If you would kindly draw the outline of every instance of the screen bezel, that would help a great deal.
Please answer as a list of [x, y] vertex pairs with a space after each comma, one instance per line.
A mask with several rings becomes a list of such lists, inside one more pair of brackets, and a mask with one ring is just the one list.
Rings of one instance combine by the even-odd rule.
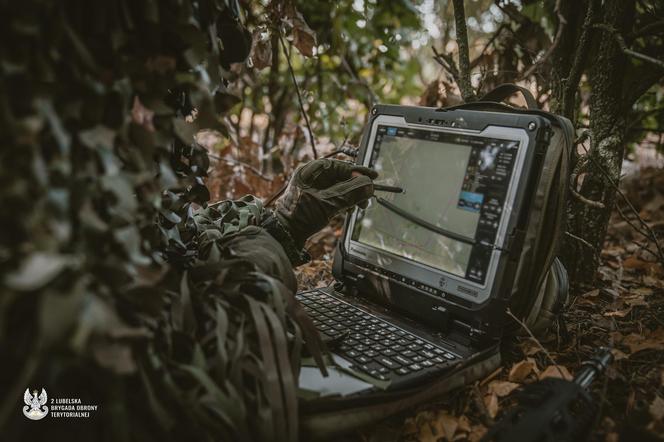
[[[350, 216], [344, 235], [343, 242], [346, 252], [357, 261], [363, 261], [369, 264], [380, 267], [393, 273], [429, 286], [438, 288], [475, 304], [483, 303], [490, 297], [501, 252], [497, 249], [492, 252], [484, 285], [470, 280], [464, 277], [417, 262], [354, 240], [352, 236], [359, 209], [355, 209]], [[472, 136], [518, 142], [517, 154], [511, 176], [496, 237], [495, 244], [499, 249], [504, 247], [508, 225], [513, 215], [513, 204], [517, 194], [518, 184], [521, 179], [529, 138], [527, 133], [524, 129], [516, 127], [490, 126], [481, 131], [407, 123], [403, 117], [388, 115], [379, 115], [372, 121], [367, 144], [361, 164], [368, 167], [373, 153], [378, 125], [384, 125]]]

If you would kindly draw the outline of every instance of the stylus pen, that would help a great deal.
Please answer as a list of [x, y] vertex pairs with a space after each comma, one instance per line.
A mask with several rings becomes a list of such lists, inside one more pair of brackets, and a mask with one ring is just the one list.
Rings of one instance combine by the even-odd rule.
[[397, 186], [393, 186], [377, 184], [373, 184], [373, 186], [374, 190], [387, 192], [394, 193], [403, 193], [406, 191], [402, 188]]

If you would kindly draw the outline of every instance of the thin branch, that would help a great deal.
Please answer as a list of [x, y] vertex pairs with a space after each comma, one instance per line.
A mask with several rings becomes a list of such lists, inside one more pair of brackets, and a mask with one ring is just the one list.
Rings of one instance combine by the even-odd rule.
[[258, 177], [266, 181], [271, 182], [273, 179], [263, 174], [260, 170], [253, 166], [247, 163], [232, 158], [222, 157], [214, 154], [208, 153], [209, 157], [218, 161], [222, 161], [228, 164], [236, 165], [241, 167], [246, 168], [253, 172]]
[[525, 323], [519, 319], [513, 314], [509, 308], [507, 308], [506, 313], [522, 327], [536, 344], [545, 354], [547, 358], [551, 363], [557, 369], [560, 374], [562, 379], [565, 379], [565, 376], [560, 367], [554, 360], [550, 354], [537, 338], [534, 335]]
[[574, 186], [570, 186], [569, 190], [571, 191], [572, 195], [576, 198], [582, 203], [591, 207], [599, 209], [605, 209], [606, 206], [602, 202], [589, 199], [585, 197], [576, 191], [573, 187]]
[[447, 71], [451, 74], [456, 84], [459, 85], [461, 80], [459, 75], [459, 71], [457, 66], [452, 56], [441, 52], [438, 52], [434, 46], [431, 47], [434, 53], [434, 60], [438, 63]]
[[495, 41], [502, 31], [509, 27], [505, 24], [501, 24], [501, 25], [498, 29], [487, 42], [478, 56], [470, 62], [470, 68], [473, 69], [481, 62], [482, 58], [488, 49]]
[[567, 22], [564, 16], [560, 13], [561, 0], [556, 0], [554, 11], [556, 12], [559, 23], [557, 31], [553, 41], [542, 57], [530, 66], [522, 76], [522, 79], [526, 79], [544, 64], [551, 56], [561, 41]]
[[653, 64], [661, 69], [664, 69], [664, 60], [660, 60], [650, 56], [633, 50], [628, 47], [622, 35], [616, 29], [609, 25], [602, 23], [594, 24], [593, 27], [604, 30], [610, 33], [615, 39], [619, 47], [624, 54], [628, 55], [646, 62]]
[[652, 35], [656, 35], [664, 32], [664, 20], [659, 20], [645, 25], [640, 29], [629, 36], [630, 39], [634, 39], [645, 36]]
[[457, 44], [459, 49], [459, 73], [460, 83], [458, 84], [463, 98], [466, 102], [474, 101], [476, 98], [470, 79], [470, 71], [469, 48], [464, 5], [464, 0], [453, 0], [455, 23]]
[[564, 81], [562, 101], [562, 106], [563, 115], [573, 120], [575, 98], [579, 83], [583, 72], [583, 68], [588, 58], [590, 48], [592, 27], [592, 23], [594, 19], [596, 0], [589, 0], [587, 9], [577, 47], [567, 78]]
[[300, 89], [297, 82], [290, 58], [290, 54], [286, 46], [282, 36], [280, 28], [278, 28], [278, 36], [282, 46], [287, 62], [292, 81], [295, 87], [300, 109], [302, 115], [305, 121], [309, 135], [314, 159], [318, 159], [318, 154], [312, 129], [309, 120], [308, 116], [304, 108], [303, 101], [301, 95]]
[[[590, 161], [592, 161], [595, 166], [604, 176], [613, 189], [619, 194], [630, 210], [635, 216], [639, 222], [647, 232], [647, 236], [639, 229], [636, 230], [646, 238], [653, 241], [658, 252], [659, 258], [661, 263], [664, 264], [664, 251], [663, 251], [655, 233], [649, 225], [643, 219], [627, 197], [603, 166], [597, 162], [587, 149], [584, 144], [580, 144], [586, 153]], [[592, 135], [588, 129], [588, 137], [589, 139]], [[615, 206], [620, 210], [618, 205]]]
[[595, 247], [590, 244], [589, 242], [582, 238], [569, 232], [565, 232], [566, 235], [575, 240], [579, 242], [590, 249], [598, 260], [599, 260], [599, 256]]

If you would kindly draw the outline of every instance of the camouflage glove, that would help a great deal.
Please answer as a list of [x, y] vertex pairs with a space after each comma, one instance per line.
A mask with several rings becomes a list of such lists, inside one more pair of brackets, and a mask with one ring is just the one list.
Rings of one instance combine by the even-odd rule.
[[327, 225], [330, 219], [336, 214], [349, 209], [356, 205], [366, 207], [368, 200], [373, 195], [373, 180], [378, 176], [377, 172], [369, 168], [342, 161], [329, 159], [318, 159], [298, 168], [295, 172], [283, 196], [276, 201], [275, 216], [291, 235], [297, 248], [302, 248], [307, 238]]

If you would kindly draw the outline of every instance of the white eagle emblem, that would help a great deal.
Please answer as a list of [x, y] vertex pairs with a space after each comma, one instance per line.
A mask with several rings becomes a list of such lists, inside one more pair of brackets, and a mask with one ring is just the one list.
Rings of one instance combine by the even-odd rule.
[[32, 420], [39, 420], [45, 417], [48, 413], [48, 407], [45, 405], [48, 399], [47, 394], [43, 387], [40, 395], [35, 389], [31, 395], [30, 390], [26, 388], [24, 395], [24, 401], [26, 405], [23, 409], [23, 414], [28, 418]]

